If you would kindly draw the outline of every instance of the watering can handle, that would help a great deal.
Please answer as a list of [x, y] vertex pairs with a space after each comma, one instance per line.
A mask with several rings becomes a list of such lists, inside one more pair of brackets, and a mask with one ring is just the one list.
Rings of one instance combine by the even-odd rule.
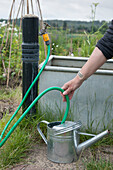
[[42, 121], [38, 123], [37, 128], [38, 131], [41, 136], [46, 144], [47, 144], [47, 140], [43, 133], [42, 132], [40, 128], [40, 123], [46, 123], [48, 125], [50, 123], [44, 120], [42, 120]]

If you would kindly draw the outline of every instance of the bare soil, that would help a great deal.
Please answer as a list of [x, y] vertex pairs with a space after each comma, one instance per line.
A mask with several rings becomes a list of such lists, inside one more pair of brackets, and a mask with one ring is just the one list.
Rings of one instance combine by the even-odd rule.
[[28, 156], [28, 158], [26, 158], [24, 163], [21, 163], [12, 167], [11, 166], [11, 170], [85, 170], [85, 163], [95, 157], [96, 160], [102, 159], [108, 161], [113, 162], [113, 146], [100, 147], [96, 150], [94, 151], [95, 155], [91, 150], [92, 149], [88, 149], [83, 152], [80, 158], [77, 162], [68, 163], [68, 164], [55, 163], [49, 160], [48, 161], [46, 149], [46, 144], [36, 144], [32, 149]]
[[4, 114], [9, 113], [13, 113], [14, 111], [14, 106], [13, 102], [12, 102], [9, 100], [0, 100], [0, 119], [2, 119], [3, 115]]
[[[3, 115], [7, 113], [9, 114], [13, 114], [17, 108], [21, 100], [22, 99], [19, 99], [15, 101], [14, 99], [12, 100], [8, 98], [6, 99], [0, 99], [0, 119], [2, 119]], [[0, 90], [6, 89], [4, 90], [8, 91], [9, 94], [10, 92], [10, 88], [8, 89], [3, 86], [0, 85]]]

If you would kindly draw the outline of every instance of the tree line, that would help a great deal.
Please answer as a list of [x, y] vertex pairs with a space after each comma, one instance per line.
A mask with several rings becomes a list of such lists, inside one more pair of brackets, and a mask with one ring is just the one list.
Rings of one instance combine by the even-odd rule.
[[[99, 30], [97, 29], [100, 29], [100, 31], [102, 34], [106, 32], [105, 31], [109, 28], [108, 27], [110, 24], [110, 22], [102, 21], [79, 21], [63, 20], [47, 20], [43, 21], [46, 22], [51, 26], [50, 30], [61, 30], [68, 31], [70, 33], [83, 33], [85, 31], [89, 33], [93, 33]], [[20, 19], [17, 19], [16, 23], [19, 27], [20, 23]], [[8, 22], [7, 21], [6, 19], [0, 19], [0, 22], [4, 21]]]
[[83, 33], [85, 31], [89, 33], [93, 33], [99, 30], [97, 29], [101, 29], [100, 30], [101, 33], [105, 33], [105, 32], [108, 28], [108, 27], [110, 24], [110, 22], [102, 21], [92, 21], [94, 22], [90, 21], [89, 22], [85, 21], [73, 21], [63, 20], [65, 21], [61, 20], [46, 20], [47, 23], [51, 25], [51, 29], [63, 30], [62, 29], [65, 31], [67, 30], [70, 33]]

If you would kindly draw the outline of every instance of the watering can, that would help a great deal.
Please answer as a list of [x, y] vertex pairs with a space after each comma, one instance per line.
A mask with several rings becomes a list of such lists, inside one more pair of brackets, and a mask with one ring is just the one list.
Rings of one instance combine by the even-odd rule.
[[[109, 129], [97, 135], [80, 132], [80, 129], [82, 125], [80, 121], [76, 122], [69, 121], [65, 121], [62, 125], [60, 121], [50, 123], [44, 120], [40, 122], [39, 122], [37, 126], [37, 129], [44, 141], [47, 145], [47, 158], [52, 161], [58, 163], [70, 163], [78, 160], [80, 155], [83, 150], [89, 147], [96, 142], [106, 135], [110, 133]], [[44, 123], [47, 124], [47, 140], [40, 128], [40, 123]], [[79, 141], [80, 135], [84, 135], [93, 136], [92, 138], [84, 142], [79, 144]]]

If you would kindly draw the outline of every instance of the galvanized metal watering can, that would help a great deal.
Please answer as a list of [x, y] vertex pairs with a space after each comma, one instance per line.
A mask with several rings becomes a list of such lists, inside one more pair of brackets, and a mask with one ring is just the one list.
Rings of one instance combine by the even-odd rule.
[[[70, 163], [78, 160], [81, 152], [85, 149], [89, 147], [96, 142], [109, 133], [110, 133], [109, 129], [97, 135], [84, 133], [80, 132], [81, 125], [82, 125], [80, 121], [77, 122], [67, 121], [65, 123], [61, 124], [61, 122], [52, 122], [50, 123], [44, 120], [40, 122], [39, 122], [37, 126], [37, 129], [44, 141], [47, 145], [47, 158], [52, 161], [54, 162], [61, 163]], [[47, 125], [47, 140], [46, 138], [42, 132], [40, 128], [40, 123], [46, 123]], [[79, 139], [80, 135], [84, 135], [93, 136], [92, 138], [80, 144], [79, 143]]]

